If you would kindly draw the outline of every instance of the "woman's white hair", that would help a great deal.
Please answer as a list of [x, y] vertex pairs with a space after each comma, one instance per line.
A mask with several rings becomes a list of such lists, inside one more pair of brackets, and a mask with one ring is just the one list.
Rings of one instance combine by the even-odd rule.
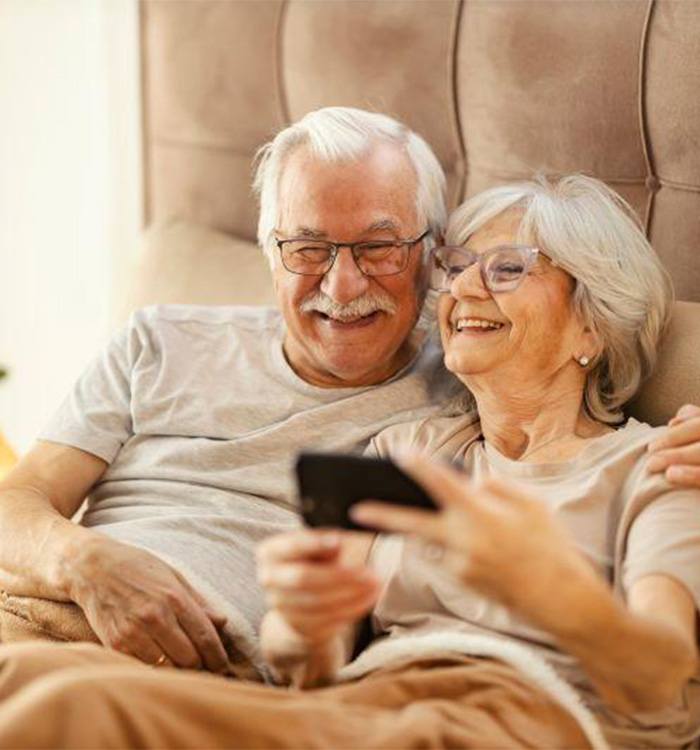
[[658, 343], [669, 318], [673, 294], [670, 278], [644, 234], [633, 210], [620, 196], [599, 180], [582, 175], [570, 175], [551, 181], [544, 177], [489, 189], [466, 201], [450, 218], [446, 236], [448, 244], [462, 245], [475, 231], [509, 209], [522, 212], [517, 241], [536, 245], [576, 280], [571, 302], [583, 322], [598, 334], [601, 348], [588, 370], [584, 394], [584, 406], [592, 418], [613, 424], [623, 418], [621, 407], [632, 398], [654, 367]]
[[336, 162], [357, 160], [369, 151], [374, 144], [384, 141], [394, 143], [405, 151], [415, 171], [417, 179], [416, 205], [419, 217], [435, 235], [443, 232], [447, 216], [445, 201], [445, 176], [439, 161], [424, 139], [399, 122], [385, 115], [347, 107], [328, 107], [308, 113], [300, 120], [279, 132], [274, 139], [262, 147], [258, 152], [254, 188], [259, 197], [260, 207], [258, 227], [258, 242], [272, 263], [273, 236], [279, 215], [279, 181], [286, 157], [299, 145], [306, 145], [314, 156], [323, 161]]

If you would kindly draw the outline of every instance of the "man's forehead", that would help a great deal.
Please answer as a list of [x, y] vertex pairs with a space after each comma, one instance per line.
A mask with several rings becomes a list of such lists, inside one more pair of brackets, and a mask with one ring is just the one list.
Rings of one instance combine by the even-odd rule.
[[[397, 234], [400, 233], [401, 227], [399, 221], [391, 217], [384, 217], [371, 222], [360, 230], [364, 234], [370, 234], [383, 231]], [[329, 235], [327, 231], [322, 227], [311, 226], [307, 224], [300, 224], [292, 228], [294, 232], [295, 236], [322, 239], [327, 239]]]

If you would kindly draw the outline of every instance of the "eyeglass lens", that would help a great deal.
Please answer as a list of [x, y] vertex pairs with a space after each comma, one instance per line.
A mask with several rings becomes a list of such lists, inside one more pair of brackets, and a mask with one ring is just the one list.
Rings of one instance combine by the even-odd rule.
[[[282, 258], [284, 266], [291, 272], [310, 275], [322, 275], [329, 271], [335, 258], [335, 250], [333, 245], [319, 241], [299, 240], [283, 241], [282, 248]], [[410, 248], [404, 244], [380, 243], [364, 243], [352, 246], [352, 253], [361, 272], [369, 276], [391, 275], [402, 272], [406, 267]]]
[[531, 265], [534, 249], [521, 246], [502, 246], [485, 252], [481, 254], [477, 254], [463, 248], [442, 247], [435, 250], [432, 257], [430, 287], [436, 291], [445, 292], [449, 290], [454, 280], [474, 264], [478, 262], [484, 283], [489, 290], [495, 293], [513, 291], [522, 281]]

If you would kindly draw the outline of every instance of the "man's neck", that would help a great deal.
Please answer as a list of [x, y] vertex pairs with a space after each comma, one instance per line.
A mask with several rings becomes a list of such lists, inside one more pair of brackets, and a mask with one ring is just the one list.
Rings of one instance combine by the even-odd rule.
[[311, 385], [321, 388], [352, 388], [378, 385], [392, 378], [411, 361], [422, 344], [425, 337], [424, 332], [414, 329], [410, 336], [388, 361], [381, 363], [370, 371], [357, 373], [334, 372], [318, 368], [314, 363], [308, 362], [304, 356], [296, 352], [294, 356], [290, 356], [287, 338], [283, 343], [283, 351], [287, 362], [297, 376]]

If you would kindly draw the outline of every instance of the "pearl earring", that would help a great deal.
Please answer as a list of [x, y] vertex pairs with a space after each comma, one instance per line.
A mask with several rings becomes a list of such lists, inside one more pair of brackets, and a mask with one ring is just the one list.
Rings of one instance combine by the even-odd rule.
[[590, 359], [586, 356], [584, 355], [580, 357], [577, 360], [581, 367], [586, 367], [589, 363]]

